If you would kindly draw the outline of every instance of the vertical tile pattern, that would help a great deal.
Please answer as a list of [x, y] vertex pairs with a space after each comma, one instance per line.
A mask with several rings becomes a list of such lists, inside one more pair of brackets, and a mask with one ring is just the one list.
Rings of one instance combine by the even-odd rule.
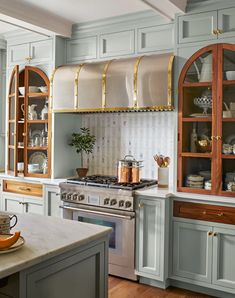
[[[89, 174], [103, 174], [116, 175], [117, 160], [121, 159], [128, 154], [132, 155], [138, 160], [144, 161], [141, 171], [141, 177], [157, 179], [157, 168], [156, 163], [153, 159], [153, 155], [157, 153], [170, 156], [172, 160], [174, 159], [174, 144], [175, 122], [175, 112], [143, 112], [141, 113], [115, 113], [93, 114], [86, 114], [82, 115], [82, 126], [90, 128], [92, 134], [96, 135], [96, 144], [93, 153], [87, 157], [86, 162], [89, 163]], [[173, 162], [170, 167], [170, 181], [173, 181]]]

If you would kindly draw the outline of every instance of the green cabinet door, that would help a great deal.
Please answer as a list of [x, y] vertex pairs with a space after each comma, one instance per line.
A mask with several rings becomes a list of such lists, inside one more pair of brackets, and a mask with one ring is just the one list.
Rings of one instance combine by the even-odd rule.
[[212, 233], [212, 227], [208, 226], [201, 225], [182, 222], [174, 222], [173, 229], [173, 275], [193, 280], [201, 281], [202, 282], [211, 283], [211, 279], [212, 253], [212, 236], [208, 236]]
[[218, 29], [221, 30], [221, 34], [218, 35], [219, 39], [221, 39], [229, 37], [234, 37], [235, 35], [235, 8], [229, 8], [227, 9], [223, 9], [218, 11]]
[[217, 285], [229, 288], [235, 288], [235, 230], [229, 229], [219, 228], [214, 228], [213, 245], [213, 273], [212, 282]]
[[161, 204], [164, 204], [164, 200], [159, 199], [151, 199], [139, 198], [138, 201], [138, 205], [136, 223], [136, 237], [137, 243], [136, 264], [136, 268], [138, 275], [153, 278], [159, 280], [163, 280], [163, 263], [164, 255], [163, 257], [164, 233], [164, 206]]

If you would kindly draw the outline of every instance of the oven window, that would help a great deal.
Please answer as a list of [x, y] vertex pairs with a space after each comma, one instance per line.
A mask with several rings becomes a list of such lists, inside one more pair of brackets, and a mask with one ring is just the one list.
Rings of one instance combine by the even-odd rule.
[[110, 227], [112, 228], [112, 233], [110, 234], [109, 241], [109, 248], [115, 249], [116, 247], [116, 242], [115, 238], [116, 232], [116, 223], [103, 220], [95, 219], [87, 217], [79, 216], [78, 217], [78, 221], [82, 222], [87, 223], [95, 224], [103, 226]]

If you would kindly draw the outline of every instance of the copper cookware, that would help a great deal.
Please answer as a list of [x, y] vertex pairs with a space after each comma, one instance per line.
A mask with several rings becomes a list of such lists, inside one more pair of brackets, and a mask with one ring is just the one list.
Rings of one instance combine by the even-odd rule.
[[138, 161], [131, 155], [126, 155], [124, 158], [124, 159], [118, 161], [118, 183], [139, 183], [140, 181], [140, 169], [142, 166], [142, 161]]

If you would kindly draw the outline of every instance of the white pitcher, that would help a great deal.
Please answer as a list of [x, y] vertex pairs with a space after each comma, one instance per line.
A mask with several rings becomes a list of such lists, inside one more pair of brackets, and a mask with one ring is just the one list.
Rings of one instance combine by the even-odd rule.
[[197, 62], [194, 62], [194, 66], [195, 66], [197, 73], [199, 83], [200, 82], [208, 82], [212, 81], [212, 54], [208, 54], [205, 58], [199, 57], [200, 60], [202, 64], [201, 73], [200, 72], [198, 67], [196, 63]]

